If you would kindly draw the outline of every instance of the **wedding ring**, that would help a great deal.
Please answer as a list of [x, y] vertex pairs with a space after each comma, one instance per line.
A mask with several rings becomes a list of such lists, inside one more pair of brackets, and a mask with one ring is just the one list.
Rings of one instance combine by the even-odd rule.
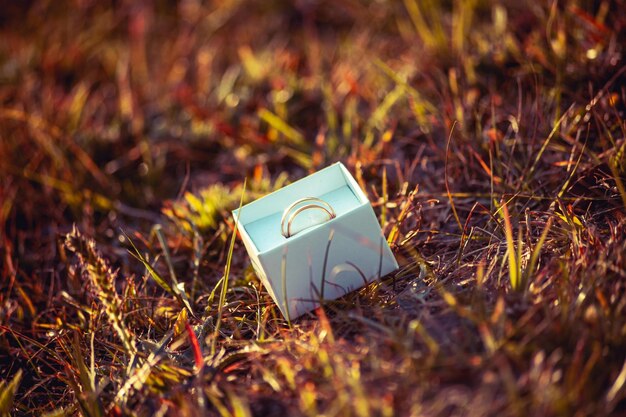
[[[281, 220], [281, 234], [286, 238], [292, 237], [291, 228], [292, 224], [298, 214], [302, 213], [304, 211], [312, 209], [318, 209], [324, 211], [328, 216], [328, 221], [336, 217], [336, 213], [330, 204], [323, 200], [315, 197], [305, 197], [294, 202], [284, 210]], [[306, 202], [310, 202], [310, 204], [304, 205], [294, 210], [297, 206]], [[285, 222], [287, 226], [285, 231]]]

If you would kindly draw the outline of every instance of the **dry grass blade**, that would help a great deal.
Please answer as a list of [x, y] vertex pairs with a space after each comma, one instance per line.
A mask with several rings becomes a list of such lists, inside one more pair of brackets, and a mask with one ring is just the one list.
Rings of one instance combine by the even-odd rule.
[[141, 366], [135, 369], [133, 373], [128, 377], [121, 388], [117, 391], [113, 403], [125, 405], [132, 389], [139, 391], [142, 389], [146, 381], [156, 366], [166, 354], [166, 348], [173, 336], [174, 330], [172, 329], [162, 338], [157, 346], [148, 356]]
[[453, 197], [450, 191], [448, 176], [448, 158], [452, 136], [457, 122], [455, 121], [452, 126], [449, 133], [448, 138], [446, 145], [445, 156], [445, 163], [444, 167], [445, 185], [446, 191], [454, 217], [461, 233], [464, 231], [463, 227], [455, 206]]
[[546, 223], [545, 227], [531, 254], [530, 260], [524, 272], [524, 281], [525, 285], [529, 283], [536, 269], [542, 249], [552, 225], [553, 217], [550, 217]]
[[124, 323], [122, 302], [116, 292], [115, 285], [116, 273], [112, 271], [108, 264], [101, 256], [96, 248], [95, 242], [91, 239], [84, 237], [74, 225], [72, 232], [66, 235], [65, 244], [66, 248], [75, 253], [79, 260], [79, 265], [85, 272], [91, 284], [96, 292], [96, 298], [101, 302], [105, 309], [106, 315], [122, 343], [125, 351], [130, 357], [134, 357], [136, 350], [134, 336]]
[[517, 253], [513, 236], [513, 231], [508, 208], [506, 203], [502, 203], [502, 205], [498, 207], [500, 216], [504, 222], [504, 229], [507, 248], [508, 263], [509, 269], [509, 277], [512, 289], [516, 291], [520, 291], [524, 290], [523, 285], [523, 281], [520, 269], [519, 260], [516, 255]]
[[42, 417], [62, 417], [71, 416], [75, 414], [69, 410], [67, 410], [62, 408], [60, 409], [54, 410], [50, 412], [45, 413]]
[[103, 407], [99, 398], [96, 383], [96, 379], [95, 370], [88, 368], [84, 360], [77, 333], [74, 333], [69, 351], [74, 366], [78, 372], [78, 382], [80, 385], [74, 387], [75, 393], [79, 398], [79, 402], [82, 412], [91, 417], [101, 417], [105, 415]]
[[167, 265], [169, 270], [172, 283], [172, 290], [174, 294], [179, 301], [187, 310], [192, 317], [196, 317], [192, 309], [190, 301], [184, 288], [184, 284], [178, 282], [169, 250], [161, 225], [157, 224], [153, 229], [156, 234], [164, 254]]
[[22, 371], [19, 369], [8, 384], [4, 381], [0, 381], [0, 416], [4, 417], [9, 416], [11, 411], [16, 393], [21, 381], [22, 377]]
[[544, 153], [548, 147], [555, 135], [557, 134], [562, 123], [566, 119], [567, 112], [566, 112], [557, 120], [552, 129], [543, 142], [541, 147], [537, 153], [534, 160], [532, 164], [528, 170], [526, 177], [531, 178], [534, 174], [537, 167]]
[[[131, 255], [142, 263], [150, 275], [159, 286], [176, 298], [183, 308], [187, 309], [187, 310], [192, 317], [196, 317], [186, 293], [185, 294], [183, 283], [178, 283], [169, 258], [169, 253], [166, 249], [163, 250], [167, 253], [166, 257], [171, 273], [171, 277], [173, 285], [171, 285], [155, 270], [146, 257], [142, 255], [130, 237], [123, 231], [122, 232], [131, 245], [134, 252], [128, 251]], [[166, 248], [164, 241], [162, 244], [164, 248]]]
[[624, 387], [626, 384], [626, 360], [621, 369], [620, 373], [619, 373], [610, 389], [606, 395], [606, 399], [610, 405], [614, 405], [618, 399], [623, 398], [625, 394], [624, 393]]

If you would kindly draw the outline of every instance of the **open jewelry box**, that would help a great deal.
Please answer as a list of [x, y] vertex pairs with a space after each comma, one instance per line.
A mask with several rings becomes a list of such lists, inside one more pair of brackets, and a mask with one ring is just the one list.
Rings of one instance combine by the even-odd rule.
[[233, 213], [240, 234], [257, 274], [285, 317], [293, 319], [317, 307], [321, 299], [328, 300], [335, 299], [397, 269], [398, 265], [381, 231], [379, 224], [369, 201], [354, 179], [340, 162], [326, 168], [244, 206]]

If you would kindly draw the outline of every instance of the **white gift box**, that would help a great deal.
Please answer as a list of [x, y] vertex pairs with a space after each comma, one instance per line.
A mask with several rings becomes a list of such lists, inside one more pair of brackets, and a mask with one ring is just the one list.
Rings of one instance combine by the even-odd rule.
[[326, 168], [233, 211], [237, 226], [256, 273], [286, 318], [293, 319], [317, 307], [321, 300], [335, 299], [397, 269], [398, 265], [389, 247], [368, 199], [346, 168], [340, 162]]

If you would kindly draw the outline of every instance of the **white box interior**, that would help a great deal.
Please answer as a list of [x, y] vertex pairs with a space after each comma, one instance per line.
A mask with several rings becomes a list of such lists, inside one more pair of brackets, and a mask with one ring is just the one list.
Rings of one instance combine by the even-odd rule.
[[[335, 164], [310, 176], [293, 183], [243, 207], [240, 212], [239, 224], [244, 228], [250, 239], [256, 247], [257, 253], [267, 252], [285, 243], [295, 237], [285, 238], [281, 232], [281, 219], [284, 209], [296, 200], [306, 197], [317, 197], [327, 202], [334, 210], [337, 217], [329, 222], [337, 220], [343, 215], [369, 202], [361, 190], [351, 177], [340, 164]], [[308, 218], [313, 221], [315, 216], [320, 216], [320, 210], [311, 210], [307, 212], [302, 212], [298, 217]], [[297, 236], [301, 237], [320, 226], [320, 223], [299, 231]], [[236, 210], [233, 215], [239, 215]]]

